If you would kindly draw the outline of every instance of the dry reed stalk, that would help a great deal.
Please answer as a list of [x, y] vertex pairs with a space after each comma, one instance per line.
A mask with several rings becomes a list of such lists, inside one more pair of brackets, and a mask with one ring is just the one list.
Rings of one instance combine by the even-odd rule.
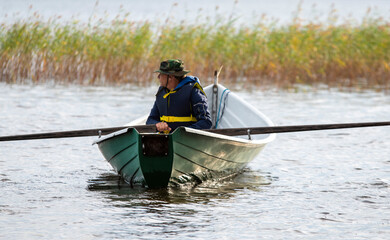
[[325, 84], [329, 86], [365, 88], [380, 88], [389, 89], [390, 81], [390, 23], [367, 21], [359, 27], [346, 24], [338, 26], [315, 24], [301, 25], [295, 22], [290, 25], [277, 28], [260, 24], [250, 28], [244, 26], [236, 28], [229, 22], [222, 22], [214, 26], [204, 25], [177, 25], [162, 28], [157, 33], [152, 31], [150, 23], [126, 23], [118, 21], [107, 28], [94, 27], [85, 29], [77, 25], [60, 25], [38, 22], [16, 24], [4, 27], [0, 32], [0, 81], [22, 83], [27, 80], [37, 83], [54, 80], [56, 81], [83, 84], [119, 84], [128, 83], [146, 86], [155, 80], [154, 71], [161, 60], [169, 58], [182, 58], [187, 67], [206, 84], [212, 82], [213, 71], [223, 65], [223, 78], [226, 83], [253, 85], [270, 85], [282, 88], [291, 88], [298, 84], [316, 85]]

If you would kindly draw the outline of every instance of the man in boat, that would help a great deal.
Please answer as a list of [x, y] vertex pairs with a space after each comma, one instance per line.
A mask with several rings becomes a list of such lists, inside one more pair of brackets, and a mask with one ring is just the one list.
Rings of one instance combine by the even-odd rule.
[[201, 86], [198, 78], [194, 76], [186, 76], [190, 71], [184, 69], [184, 62], [178, 59], [172, 59], [161, 62], [159, 70], [155, 71], [158, 75], [160, 86], [156, 95], [156, 99], [146, 123], [147, 124], [155, 124], [157, 131], [167, 133], [173, 131], [178, 127], [183, 126], [198, 129], [209, 129], [212, 125], [211, 117], [208, 109], [207, 98]]

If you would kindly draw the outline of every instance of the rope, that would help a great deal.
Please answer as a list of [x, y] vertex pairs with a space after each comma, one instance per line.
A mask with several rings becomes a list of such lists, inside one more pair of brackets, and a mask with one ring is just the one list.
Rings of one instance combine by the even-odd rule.
[[[229, 89], [225, 89], [222, 94], [220, 100], [220, 104], [218, 110], [217, 118], [215, 126], [215, 130], [216, 128], [217, 130], [218, 124], [224, 113], [225, 108], [226, 104], [226, 100], [228, 95], [230, 92], [230, 90]], [[221, 115], [220, 116], [222, 102], [224, 102], [224, 104]], [[222, 101], [222, 99], [224, 96], [225, 95], [225, 98]], [[225, 94], [226, 91], [227, 92], [226, 95]]]

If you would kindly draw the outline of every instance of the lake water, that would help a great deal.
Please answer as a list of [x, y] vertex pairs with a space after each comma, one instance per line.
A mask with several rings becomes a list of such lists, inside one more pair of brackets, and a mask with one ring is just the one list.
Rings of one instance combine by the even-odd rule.
[[277, 20], [283, 24], [288, 23], [297, 11], [299, 5], [301, 9], [300, 17], [307, 20], [313, 20], [318, 19], [322, 21], [326, 21], [332, 9], [337, 9], [336, 15], [342, 20], [351, 18], [360, 21], [367, 13], [367, 11], [370, 7], [372, 16], [380, 16], [390, 21], [390, 1], [386, 0], [372, 0], [368, 1], [364, 0], [339, 0], [335, 1], [323, 0], [277, 0], [269, 1], [247, 0], [199, 0], [195, 1], [189, 0], [170, 0], [162, 1], [150, 0], [146, 1], [124, 0], [97, 1], [93, 0], [85, 1], [70, 0], [66, 1], [34, 0], [0, 0], [0, 22], [12, 22], [19, 19], [26, 19], [33, 16], [34, 12], [38, 13], [42, 19], [46, 19], [56, 16], [61, 16], [61, 21], [75, 19], [85, 22], [93, 22], [101, 18], [111, 20], [117, 17], [118, 15], [122, 17], [129, 13], [128, 19], [139, 21], [165, 22], [168, 17], [179, 22], [183, 20], [190, 22], [210, 21], [209, 16], [213, 22], [216, 16], [232, 17], [238, 23], [250, 23], [257, 22], [264, 13], [270, 20]]
[[[0, 239], [244, 239], [388, 239], [390, 235], [390, 127], [354, 129], [281, 134], [236, 178], [222, 182], [210, 182], [191, 189], [150, 190], [141, 188], [132, 189], [118, 180], [117, 176], [92, 142], [94, 137], [8, 142], [0, 142]], [[156, 88], [112, 87], [91, 87], [48, 85], [8, 85], [0, 82], [0, 135], [6, 135], [117, 126], [148, 113], [153, 101]], [[255, 22], [263, 14], [282, 23], [288, 23], [299, 6], [299, 0], [285, 1], [281, 0], [265, 1], [249, 0], [229, 1], [222, 0], [174, 1], [129, 1], [123, 0], [97, 1], [0, 0], [0, 22], [11, 22], [32, 17], [36, 11], [42, 20], [61, 15], [60, 21], [79, 20], [83, 22], [95, 21], [100, 18], [108, 20], [130, 13], [129, 20], [163, 22], [169, 16], [180, 21], [205, 21], [207, 16], [213, 19], [216, 15], [233, 16], [237, 23]], [[236, 92], [271, 118], [278, 125], [381, 121], [390, 120], [390, 96], [376, 92], [351, 93], [319, 90], [314, 92], [256, 91]], [[372, 15], [390, 18], [390, 0], [349, 0], [327, 1], [305, 0], [302, 4], [302, 17], [308, 19], [326, 19], [333, 5], [341, 19], [355, 18], [359, 21], [365, 16], [368, 8], [372, 8]]]
[[[210, 182], [191, 189], [150, 190], [141, 188], [132, 189], [120, 182], [93, 142], [94, 137], [6, 142], [0, 142], [0, 239], [244, 239], [387, 239], [390, 235], [390, 127], [367, 128], [279, 134], [249, 166], [246, 171], [235, 178], [224, 182]], [[22, 134], [39, 132], [117, 126], [148, 113], [151, 106], [156, 88], [55, 86], [49, 85], [8, 85], [0, 82], [0, 135]], [[381, 121], [390, 120], [390, 95], [374, 92], [352, 93], [318, 90], [314, 92], [254, 91], [239, 91], [238, 94], [254, 105], [279, 125]]]

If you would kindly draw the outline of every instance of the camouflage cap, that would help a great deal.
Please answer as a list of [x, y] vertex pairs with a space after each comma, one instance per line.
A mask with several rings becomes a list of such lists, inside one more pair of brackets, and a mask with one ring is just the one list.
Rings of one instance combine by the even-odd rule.
[[159, 70], [154, 71], [156, 72], [169, 75], [179, 76], [183, 76], [191, 71], [185, 70], [184, 69], [184, 64], [182, 60], [176, 59], [171, 59], [161, 62]]

